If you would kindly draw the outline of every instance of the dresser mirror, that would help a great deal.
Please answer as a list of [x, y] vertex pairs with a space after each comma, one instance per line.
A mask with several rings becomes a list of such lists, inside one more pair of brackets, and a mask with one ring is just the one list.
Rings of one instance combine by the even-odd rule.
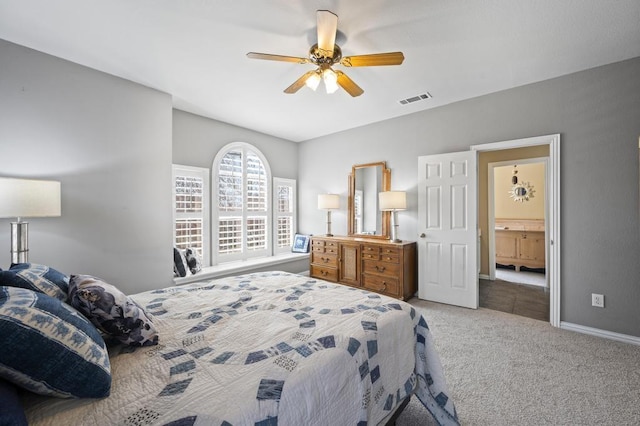
[[389, 225], [390, 217], [389, 212], [380, 212], [378, 204], [378, 192], [389, 191], [391, 186], [391, 174], [385, 162], [372, 163], [353, 165], [351, 174], [349, 176], [348, 219], [348, 235], [353, 236], [360, 236], [370, 238], [389, 238]]

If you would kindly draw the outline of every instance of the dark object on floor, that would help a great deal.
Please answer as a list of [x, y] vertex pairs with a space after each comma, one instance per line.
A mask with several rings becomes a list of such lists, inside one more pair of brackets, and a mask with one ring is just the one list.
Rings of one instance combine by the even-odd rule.
[[521, 272], [531, 272], [544, 274], [546, 273], [546, 269], [544, 268], [530, 268], [525, 266], [521, 266], [520, 269]]
[[496, 268], [499, 269], [516, 270], [516, 267], [513, 265], [507, 265], [496, 263]]
[[395, 426], [397, 418], [401, 415], [404, 410], [409, 403], [411, 399], [411, 395], [402, 402], [398, 408], [385, 425], [386, 426]]

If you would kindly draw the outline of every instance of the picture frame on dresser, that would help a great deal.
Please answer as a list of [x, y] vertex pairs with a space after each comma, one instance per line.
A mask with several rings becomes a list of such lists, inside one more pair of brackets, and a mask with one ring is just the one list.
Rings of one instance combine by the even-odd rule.
[[297, 253], [308, 253], [309, 249], [310, 235], [300, 234], [295, 234], [293, 241], [292, 248], [292, 252]]

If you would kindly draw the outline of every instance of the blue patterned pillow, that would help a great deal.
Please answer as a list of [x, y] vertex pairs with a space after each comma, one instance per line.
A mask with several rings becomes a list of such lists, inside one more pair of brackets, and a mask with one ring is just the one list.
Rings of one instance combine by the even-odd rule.
[[0, 290], [0, 377], [38, 394], [61, 397], [96, 398], [109, 396], [111, 383], [110, 364], [106, 346], [100, 334], [88, 320], [70, 306], [45, 294], [26, 289], [2, 286]]
[[12, 264], [9, 270], [3, 271], [0, 270], [0, 286], [20, 287], [43, 293], [60, 300], [66, 303], [68, 296], [68, 285], [69, 277], [62, 273], [54, 269], [47, 266], [33, 263], [20, 263], [18, 264]]
[[96, 327], [125, 344], [133, 346], [149, 346], [158, 344], [158, 336], [157, 331], [151, 320], [142, 307], [137, 304], [114, 286], [94, 277], [86, 275], [71, 275], [69, 285], [69, 295], [70, 303], [90, 320]]

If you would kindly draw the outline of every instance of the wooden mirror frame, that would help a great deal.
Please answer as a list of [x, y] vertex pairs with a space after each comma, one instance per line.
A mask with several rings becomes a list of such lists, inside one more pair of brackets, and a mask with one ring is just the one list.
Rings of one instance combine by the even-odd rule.
[[356, 181], [355, 182], [356, 170], [369, 167], [381, 167], [382, 176], [381, 177], [381, 186], [377, 192], [389, 191], [391, 187], [391, 171], [386, 166], [386, 161], [379, 162], [353, 165], [351, 174], [349, 174], [348, 185], [348, 235], [355, 237], [389, 239], [390, 225], [390, 212], [386, 211], [378, 211], [381, 215], [381, 234], [377, 235], [359, 234], [355, 232], [355, 208], [354, 204]]

